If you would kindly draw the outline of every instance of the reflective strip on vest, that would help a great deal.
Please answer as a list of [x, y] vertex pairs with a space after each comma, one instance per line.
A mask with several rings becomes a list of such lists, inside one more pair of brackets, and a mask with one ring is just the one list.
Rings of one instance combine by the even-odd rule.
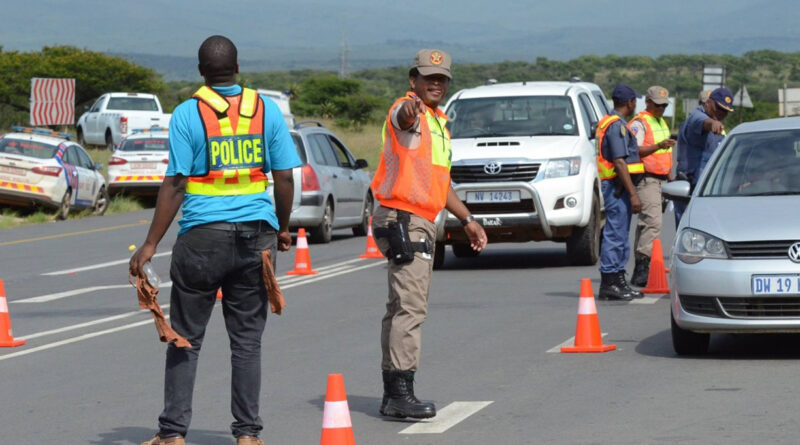
[[[669, 138], [670, 134], [669, 127], [663, 118], [657, 118], [647, 111], [643, 111], [633, 119], [631, 123], [638, 120], [645, 126], [645, 133], [643, 146], [650, 146], [655, 145]], [[672, 167], [672, 147], [657, 150], [641, 159], [646, 172], [658, 175], [668, 175]]]
[[199, 99], [198, 106], [206, 133], [207, 141], [206, 146], [209, 172], [203, 176], [188, 178], [186, 193], [215, 196], [228, 196], [261, 193], [265, 192], [268, 184], [263, 168], [267, 154], [263, 134], [263, 106], [258, 105], [259, 98], [255, 90], [244, 88], [239, 96], [223, 97], [207, 86], [203, 86], [192, 96]]
[[[621, 119], [616, 115], [607, 115], [597, 124], [596, 139], [596, 148], [598, 175], [601, 180], [606, 180], [613, 179], [617, 174], [613, 162], [607, 160], [603, 157], [602, 150], [602, 144], [605, 134], [612, 123]], [[645, 172], [643, 163], [639, 162], [637, 163], [627, 163], [627, 169], [630, 174], [642, 174]]]

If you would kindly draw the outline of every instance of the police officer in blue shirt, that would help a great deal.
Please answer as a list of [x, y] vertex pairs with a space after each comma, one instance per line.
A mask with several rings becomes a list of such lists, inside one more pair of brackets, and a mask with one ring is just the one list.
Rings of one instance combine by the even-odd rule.
[[[701, 172], [700, 168], [704, 151], [715, 149], [718, 142], [709, 144], [708, 140], [710, 135], [723, 135], [725, 130], [722, 122], [730, 112], [734, 111], [733, 105], [733, 95], [727, 88], [721, 87], [712, 91], [705, 103], [699, 106], [689, 114], [686, 121], [680, 127], [678, 138], [678, 146], [677, 179], [687, 179], [693, 188], [696, 184]], [[675, 217], [677, 226], [687, 203], [675, 202]], [[719, 137], [711, 136], [712, 139], [720, 139]]]
[[632, 214], [640, 212], [642, 206], [635, 185], [644, 173], [644, 167], [639, 157], [637, 140], [627, 127], [626, 119], [634, 113], [636, 106], [636, 98], [640, 96], [629, 86], [620, 83], [612, 92], [614, 111], [599, 121], [596, 134], [598, 174], [600, 178], [606, 213], [606, 223], [603, 230], [600, 257], [601, 284], [598, 297], [602, 299], [623, 300], [627, 301], [643, 297], [642, 293], [631, 288], [625, 277], [625, 268], [630, 255], [629, 234]]

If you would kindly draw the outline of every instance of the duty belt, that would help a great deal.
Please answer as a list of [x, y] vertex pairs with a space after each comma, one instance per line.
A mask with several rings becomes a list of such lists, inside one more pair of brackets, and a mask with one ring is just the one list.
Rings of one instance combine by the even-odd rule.
[[234, 222], [215, 222], [194, 226], [198, 228], [216, 230], [235, 232], [265, 232], [274, 231], [273, 227], [266, 221], [262, 220], [258, 220], [254, 221]]

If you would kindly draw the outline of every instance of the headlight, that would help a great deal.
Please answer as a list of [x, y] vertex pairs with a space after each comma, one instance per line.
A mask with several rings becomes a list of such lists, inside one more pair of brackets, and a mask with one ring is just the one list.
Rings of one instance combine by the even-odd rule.
[[689, 264], [694, 264], [705, 258], [710, 258], [725, 259], [729, 258], [725, 244], [722, 240], [700, 231], [689, 228], [686, 228], [680, 233], [676, 248], [677, 257], [683, 262]]
[[571, 158], [567, 158], [550, 160], [547, 164], [544, 177], [545, 179], [571, 176], [576, 175], [580, 172], [581, 158], [579, 157], [573, 157]]

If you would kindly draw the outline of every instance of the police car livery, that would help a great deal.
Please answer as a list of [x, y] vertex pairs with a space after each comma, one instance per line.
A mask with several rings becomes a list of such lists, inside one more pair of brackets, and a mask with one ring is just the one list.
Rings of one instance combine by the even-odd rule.
[[105, 179], [101, 173], [102, 165], [94, 163], [86, 151], [78, 144], [69, 140], [70, 135], [42, 129], [12, 127], [13, 132], [0, 136], [0, 203], [8, 205], [25, 207], [38, 205], [58, 209], [57, 217], [65, 220], [72, 209], [92, 208], [93, 214], [100, 215], [107, 210], [109, 202]]
[[168, 128], [154, 127], [147, 129], [138, 129], [132, 130], [132, 134], [120, 142], [109, 161], [108, 175], [109, 193], [113, 195], [122, 192], [145, 195], [156, 194], [164, 178], [168, 163]]

